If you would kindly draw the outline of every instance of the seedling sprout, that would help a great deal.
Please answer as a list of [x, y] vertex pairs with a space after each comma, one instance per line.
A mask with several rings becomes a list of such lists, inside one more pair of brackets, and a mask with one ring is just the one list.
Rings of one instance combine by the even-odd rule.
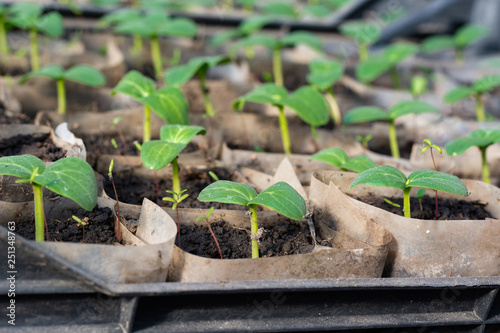
[[317, 153], [313, 154], [309, 159], [309, 161], [314, 160], [320, 161], [328, 164], [338, 168], [344, 171], [353, 171], [359, 173], [364, 171], [370, 168], [378, 166], [377, 164], [367, 156], [359, 156], [350, 158], [344, 150], [340, 148], [326, 148]]
[[214, 209], [213, 205], [208, 211], [205, 216], [198, 217], [197, 216], [196, 221], [205, 220], [207, 224], [209, 230], [215, 242], [217, 248], [220, 255], [220, 258], [222, 261], [223, 257], [222, 252], [218, 241], [211, 227], [209, 220], [209, 218], [212, 213]]
[[[437, 150], [442, 155], [442, 151], [441, 147], [431, 142], [430, 139], [425, 139], [423, 140], [424, 146], [422, 150], [421, 149], [421, 154], [422, 154], [427, 150], [429, 150], [431, 154], [432, 162], [433, 162], [434, 170], [437, 171], [437, 165], [436, 165], [433, 153], [433, 149]], [[436, 189], [435, 194], [435, 215], [434, 220], [437, 220], [438, 212], [438, 194]], [[421, 197], [419, 200], [421, 206]]]

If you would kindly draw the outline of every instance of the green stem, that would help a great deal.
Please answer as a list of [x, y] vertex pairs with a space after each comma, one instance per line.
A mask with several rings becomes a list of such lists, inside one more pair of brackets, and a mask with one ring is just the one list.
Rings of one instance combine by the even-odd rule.
[[401, 82], [396, 67], [392, 66], [389, 70], [390, 75], [393, 86], [395, 89], [400, 90], [401, 88]]
[[282, 69], [281, 52], [281, 48], [277, 48], [273, 50], [273, 72], [276, 85], [283, 86], [283, 73]]
[[5, 24], [5, 17], [4, 15], [0, 15], [0, 54], [5, 55], [6, 55], [10, 52], [9, 51], [7, 40], [7, 34]]
[[138, 34], [133, 34], [133, 44], [132, 53], [133, 55], [137, 55], [141, 53], [143, 49], [143, 45], [142, 36]]
[[[181, 191], [179, 172], [178, 158], [176, 157], [172, 162], [171, 161], [173, 174], [172, 179], [172, 191], [175, 193], [180, 193]], [[173, 196], [174, 200], [178, 200], [179, 196], [175, 194]]]
[[456, 48], [455, 51], [455, 59], [458, 64], [463, 64], [465, 61], [465, 52], [464, 48]]
[[482, 169], [483, 181], [486, 183], [491, 184], [491, 181], [489, 175], [490, 174], [487, 160], [486, 151], [487, 147], [479, 147], [481, 151], [482, 161]]
[[[249, 208], [250, 208], [251, 216], [251, 233], [252, 237], [256, 237], [256, 236], [258, 232], [257, 209], [257, 205], [250, 205]], [[252, 238], [251, 242], [252, 254], [252, 259], [255, 258], [259, 258], [259, 245], [257, 240]]]
[[179, 47], [175, 47], [173, 51], [172, 58], [169, 64], [170, 66], [174, 66], [178, 65], [181, 59], [181, 50]]
[[37, 184], [32, 183], [33, 190], [34, 194], [35, 218], [35, 227], [36, 241], [43, 242], [44, 240], [44, 224], [43, 203], [43, 199], [42, 186]]
[[394, 120], [390, 120], [389, 123], [389, 137], [390, 143], [391, 153], [394, 158], [400, 158], [400, 154], [398, 145], [396, 128]]
[[30, 36], [30, 42], [31, 62], [31, 67], [32, 71], [38, 70], [40, 66], [39, 61], [38, 49], [37, 34], [37, 30], [31, 28], [29, 32]]
[[62, 115], [66, 114], [66, 103], [65, 84], [65, 80], [63, 79], [58, 79], [57, 82], [57, 86], [58, 106], [58, 113]]
[[161, 55], [160, 46], [158, 36], [151, 36], [150, 39], [151, 48], [152, 60], [155, 73], [156, 79], [160, 79], [162, 75], [163, 69]]
[[404, 216], [407, 218], [411, 218], [410, 207], [410, 193], [411, 187], [409, 187], [404, 190]]
[[365, 61], [369, 59], [369, 56], [368, 45], [369, 44], [360, 42], [358, 45], [359, 53], [359, 60], [361, 61]]
[[210, 98], [209, 94], [209, 90], [206, 84], [206, 73], [204, 72], [200, 72], [198, 76], [199, 76], [199, 80], [201, 89], [202, 91], [205, 108], [205, 116], [212, 117], [216, 114], [216, 112], [213, 108]]
[[151, 111], [149, 107], [145, 105], [144, 110], [143, 129], [143, 143], [151, 140]]
[[341, 119], [341, 114], [340, 109], [336, 100], [334, 92], [332, 87], [330, 87], [327, 92], [330, 98], [326, 98], [329, 103], [331, 112], [332, 120], [334, 125], [339, 124]]
[[484, 104], [482, 100], [482, 94], [478, 94], [475, 96], [476, 102], [476, 113], [477, 121], [480, 122], [484, 122], [486, 119], [485, 113]]
[[286, 117], [284, 113], [284, 109], [283, 105], [278, 107], [279, 111], [279, 122], [283, 148], [286, 155], [290, 155], [291, 153], [291, 144], [289, 134], [287, 121]]

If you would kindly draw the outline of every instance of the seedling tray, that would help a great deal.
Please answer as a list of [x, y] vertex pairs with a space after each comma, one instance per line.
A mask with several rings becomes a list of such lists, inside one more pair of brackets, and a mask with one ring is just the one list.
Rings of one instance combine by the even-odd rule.
[[[396, 332], [500, 332], [500, 277], [342, 279], [261, 281], [202, 283], [108, 284], [60, 259], [47, 253], [36, 244], [16, 237], [16, 326], [39, 332], [69, 331], [130, 332], [291, 332], [295, 331]], [[9, 304], [9, 282], [4, 279], [0, 284], [2, 304]], [[0, 226], [0, 249], [7, 253], [7, 230]], [[0, 324], [0, 333], [13, 329], [4, 319]], [[4, 273], [8, 271], [5, 260], [2, 266]]]

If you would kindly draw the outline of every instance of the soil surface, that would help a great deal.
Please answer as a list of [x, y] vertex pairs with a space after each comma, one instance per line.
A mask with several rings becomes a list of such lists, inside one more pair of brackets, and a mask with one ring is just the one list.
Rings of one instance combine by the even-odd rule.
[[28, 124], [32, 123], [32, 121], [26, 114], [22, 113], [15, 113], [10, 111], [6, 111], [3, 107], [1, 99], [0, 101], [0, 124]]
[[60, 148], [54, 145], [48, 134], [42, 135], [20, 135], [9, 138], [0, 142], [0, 157], [5, 156], [28, 154], [33, 155], [41, 159], [45, 162], [52, 162], [61, 159], [66, 155], [66, 151], [64, 151]]
[[[88, 223], [85, 227], [85, 240], [83, 237], [83, 226], [79, 225], [72, 217], [73, 214], [69, 213], [63, 218], [53, 218], [47, 215], [47, 227], [50, 241], [65, 242], [79, 242], [105, 244], [113, 244], [118, 242], [114, 230], [114, 217], [110, 208], [100, 208], [96, 207], [93, 211], [88, 212], [84, 215], [79, 214], [75, 215]], [[16, 223], [16, 232], [20, 235], [31, 240], [35, 240], [35, 223]]]
[[[464, 200], [459, 200], [439, 199], [439, 192], [438, 194], [438, 220], [482, 220], [493, 217], [484, 209], [485, 205], [478, 202], [471, 202]], [[411, 218], [430, 220], [434, 219], [435, 213], [435, 198], [430, 196], [424, 196], [422, 199], [422, 209], [421, 211], [418, 199], [414, 198], [410, 198]], [[403, 198], [387, 198], [394, 203], [401, 206], [398, 208], [384, 201], [384, 198], [379, 197], [363, 198], [355, 197], [356, 199], [398, 215], [403, 216]]]
[[[145, 197], [163, 207], [172, 207], [172, 202], [162, 200], [163, 197], [172, 196], [164, 191], [172, 189], [172, 180], [158, 179], [159, 199], [157, 196], [155, 180], [122, 174], [122, 175], [117, 174], [112, 177], [117, 191], [119, 201], [131, 204], [141, 205]], [[207, 209], [214, 205], [216, 209], [249, 209], [245, 206], [230, 204], [223, 204], [211, 202], [202, 202], [197, 200], [199, 193], [206, 187], [215, 181], [208, 173], [208, 171], [202, 172], [195, 171], [191, 172], [183, 168], [180, 175], [181, 189], [189, 189], [185, 193], [190, 195], [177, 206], [180, 208], [196, 208]], [[217, 175], [220, 180], [230, 180], [231, 177], [227, 170], [222, 168], [215, 168], [211, 170]], [[112, 185], [107, 175], [103, 175], [106, 180], [104, 186], [105, 191], [107, 195], [116, 200]]]
[[[314, 246], [313, 241], [306, 223], [298, 224], [294, 222], [283, 222], [278, 223], [271, 228], [263, 228], [263, 233], [259, 241], [260, 257], [268, 257], [309, 253], [313, 250]], [[234, 259], [251, 258], [251, 245], [250, 230], [236, 227], [230, 225], [223, 220], [211, 223], [211, 227], [219, 243], [224, 259]], [[207, 226], [202, 226], [198, 227], [181, 225], [181, 249], [192, 254], [209, 258], [220, 259], [220, 255], [214, 240]], [[176, 245], [178, 245], [178, 238], [176, 237]]]

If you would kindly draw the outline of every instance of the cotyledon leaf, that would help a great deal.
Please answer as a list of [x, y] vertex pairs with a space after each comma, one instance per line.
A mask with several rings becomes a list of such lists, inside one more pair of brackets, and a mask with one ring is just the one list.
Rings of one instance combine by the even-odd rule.
[[45, 169], [45, 164], [38, 158], [32, 155], [24, 154], [26, 155], [10, 156], [0, 157], [0, 175], [8, 175], [18, 177], [24, 179], [30, 179], [30, 178], [34, 171], [38, 168], [38, 173], [43, 173]]
[[407, 179], [405, 175], [399, 170], [391, 166], [387, 165], [381, 165], [364, 171], [357, 176], [351, 184], [350, 188], [352, 189], [354, 186], [363, 184], [368, 185], [380, 187], [390, 187], [397, 188], [402, 190], [406, 190], [406, 183]]
[[440, 172], [433, 170], [420, 170], [416, 171], [409, 175], [407, 183], [407, 187], [420, 187], [466, 196], [468, 195], [468, 191], [464, 183], [457, 177], [446, 173]]
[[307, 210], [305, 201], [301, 195], [291, 186], [284, 182], [279, 182], [272, 185], [253, 198], [248, 204], [259, 204], [276, 211], [285, 216], [295, 220], [301, 220], [305, 215]]
[[215, 202], [236, 204], [248, 206], [249, 202], [257, 195], [256, 191], [249, 185], [228, 181], [223, 180], [219, 180], [211, 184], [202, 190], [198, 196], [198, 200], [206, 202]]

